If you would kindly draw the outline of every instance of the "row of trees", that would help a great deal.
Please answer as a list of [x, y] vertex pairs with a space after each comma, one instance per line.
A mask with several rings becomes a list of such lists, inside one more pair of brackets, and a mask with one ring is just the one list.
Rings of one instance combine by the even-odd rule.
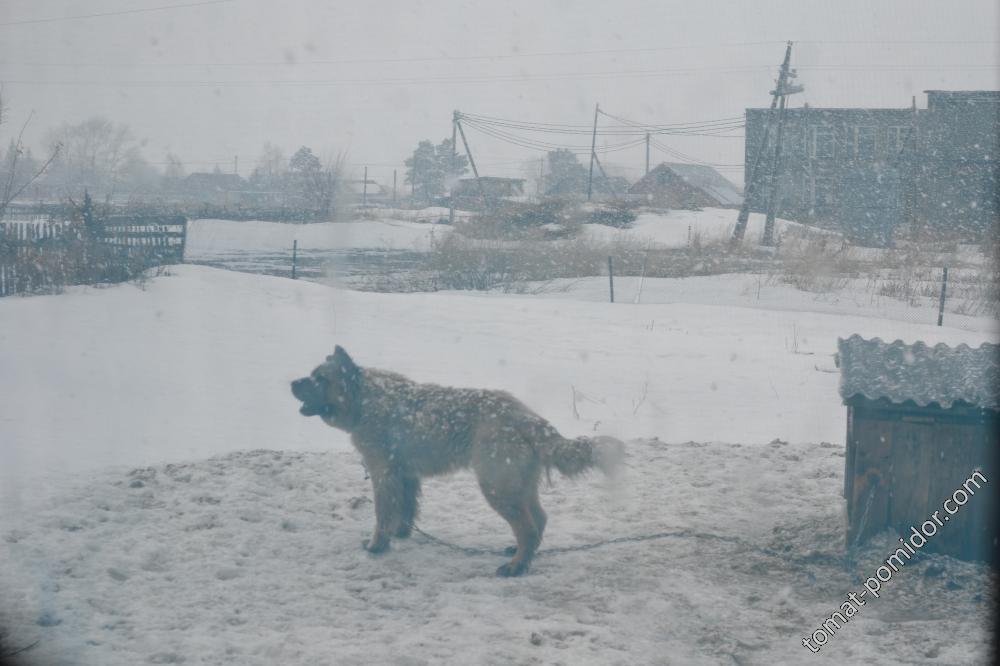
[[[0, 214], [17, 196], [32, 197], [37, 193], [29, 187], [36, 184], [45, 198], [80, 199], [86, 190], [102, 198], [136, 194], [143, 196], [175, 195], [185, 192], [188, 171], [180, 157], [168, 153], [160, 169], [146, 161], [141, 154], [142, 145], [126, 125], [101, 117], [94, 117], [79, 123], [65, 123], [47, 133], [44, 150], [37, 156], [21, 140], [27, 123], [11, 136], [0, 161]], [[336, 206], [345, 183], [345, 167], [342, 154], [321, 159], [307, 146], [300, 147], [289, 159], [275, 144], [265, 143], [247, 182], [235, 181], [244, 189], [285, 202], [291, 199], [297, 204], [319, 212], [329, 212]], [[436, 144], [428, 140], [421, 141], [405, 161], [405, 182], [410, 185], [414, 200], [430, 203], [447, 196], [457, 180], [469, 172], [469, 161], [465, 155], [455, 153], [452, 141], [447, 138]], [[547, 153], [547, 173], [541, 175], [538, 190], [551, 195], [570, 195], [586, 192], [588, 171], [570, 150], [558, 150]], [[3, 100], [0, 96], [0, 127], [6, 119]]]
[[302, 146], [287, 160], [279, 147], [266, 141], [257, 163], [248, 180], [248, 186], [253, 191], [270, 194], [284, 198], [290, 195], [299, 198], [306, 207], [324, 213], [330, 212], [339, 204], [344, 186], [344, 158], [341, 154], [322, 160], [308, 147]]
[[[412, 186], [415, 199], [428, 202], [447, 196], [458, 179], [468, 173], [469, 162], [465, 155], [459, 154], [453, 157], [451, 140], [446, 138], [436, 145], [428, 140], [421, 141], [410, 157], [405, 160], [406, 172], [406, 182]], [[537, 190], [551, 196], [569, 196], [586, 194], [588, 186], [588, 167], [584, 166], [574, 152], [564, 148], [548, 152], [544, 160], [544, 167], [540, 173], [536, 162], [526, 162], [525, 174], [536, 183]], [[595, 183], [603, 178], [595, 175]]]
[[[79, 199], [85, 190], [113, 197], [118, 192], [147, 192], [156, 190], [162, 183], [163, 174], [142, 157], [139, 143], [126, 125], [100, 117], [95, 117], [76, 124], [65, 123], [47, 133], [42, 154], [38, 156], [22, 141], [27, 122], [10, 138], [0, 161], [0, 180], [3, 184], [0, 193], [0, 212], [19, 196], [35, 197], [34, 186], [44, 189], [50, 196]], [[5, 119], [0, 99], [0, 126]]]
[[[146, 161], [141, 152], [143, 145], [126, 125], [101, 117], [94, 117], [79, 123], [65, 123], [46, 133], [42, 155], [36, 155], [22, 140], [31, 118], [13, 132], [7, 131], [6, 107], [0, 89], [0, 137], [8, 136], [7, 148], [0, 153], [0, 216], [16, 198], [33, 198], [82, 200], [83, 192], [89, 192], [102, 199], [136, 195], [151, 198], [179, 196], [191, 191], [192, 184], [185, 181], [190, 174], [181, 158], [172, 153], [167, 154], [161, 168]], [[338, 195], [344, 185], [344, 164], [342, 154], [322, 160], [308, 147], [302, 146], [287, 160], [281, 148], [266, 142], [247, 183], [235, 177], [230, 183], [233, 189], [252, 190], [272, 199], [324, 213], [331, 211], [338, 204]], [[214, 173], [222, 174], [217, 166]]]
[[406, 173], [405, 182], [411, 185], [414, 198], [430, 203], [446, 194], [460, 177], [468, 172], [468, 160], [465, 155], [453, 154], [452, 140], [446, 138], [436, 145], [428, 140], [421, 141], [410, 157], [405, 160]]

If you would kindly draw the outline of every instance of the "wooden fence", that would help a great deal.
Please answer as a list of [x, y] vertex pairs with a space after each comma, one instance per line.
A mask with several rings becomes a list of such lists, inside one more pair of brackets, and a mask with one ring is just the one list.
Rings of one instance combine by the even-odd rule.
[[139, 218], [125, 215], [109, 216], [100, 226], [102, 242], [127, 256], [153, 257], [156, 264], [182, 263], [186, 241], [186, 219], [182, 216], [144, 216]]
[[152, 266], [183, 262], [187, 221], [183, 216], [138, 216], [113, 215], [88, 228], [81, 223], [53, 221], [0, 221], [0, 296], [53, 290], [72, 284], [119, 282], [136, 276]]

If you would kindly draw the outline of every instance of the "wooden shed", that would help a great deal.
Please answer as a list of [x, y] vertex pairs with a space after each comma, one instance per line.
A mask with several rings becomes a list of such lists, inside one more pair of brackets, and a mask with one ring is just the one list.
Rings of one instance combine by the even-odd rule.
[[985, 343], [979, 347], [914, 344], [866, 340], [857, 335], [839, 340], [837, 361], [841, 371], [841, 395], [847, 407], [847, 427], [844, 495], [847, 501], [847, 543], [852, 546], [887, 528], [906, 537], [936, 516], [937, 523], [926, 528], [934, 532], [922, 549], [971, 560], [998, 562], [998, 532], [995, 524], [997, 491], [997, 454], [1000, 443], [999, 346]]

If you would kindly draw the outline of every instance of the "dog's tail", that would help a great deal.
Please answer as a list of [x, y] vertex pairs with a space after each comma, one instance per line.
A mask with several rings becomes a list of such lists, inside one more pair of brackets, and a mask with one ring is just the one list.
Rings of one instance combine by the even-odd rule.
[[620, 440], [607, 436], [588, 437], [583, 436], [572, 439], [558, 438], [548, 440], [538, 448], [545, 468], [555, 467], [562, 475], [572, 477], [582, 474], [591, 468], [595, 467], [612, 476], [620, 466], [624, 456], [624, 445]]

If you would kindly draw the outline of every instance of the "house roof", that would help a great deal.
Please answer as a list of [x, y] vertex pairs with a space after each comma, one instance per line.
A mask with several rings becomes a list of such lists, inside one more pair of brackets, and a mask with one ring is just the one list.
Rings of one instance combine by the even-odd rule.
[[[502, 183], [523, 184], [526, 179], [520, 178], [513, 178], [493, 176], [480, 176], [479, 180], [486, 183]], [[477, 178], [473, 177], [459, 178], [459, 182], [475, 182]]]
[[670, 170], [685, 181], [689, 185], [703, 191], [722, 205], [740, 205], [743, 200], [743, 195], [739, 188], [710, 166], [686, 163], [679, 163], [663, 162], [650, 172], [644, 179], [649, 177], [657, 170], [665, 168]]
[[837, 361], [841, 371], [840, 394], [845, 401], [859, 395], [872, 400], [887, 399], [895, 403], [912, 401], [921, 407], [936, 404], [946, 409], [960, 401], [988, 409], [1000, 410], [1000, 345], [984, 343], [975, 349], [964, 344], [952, 347], [942, 344], [929, 346], [921, 342], [909, 345], [900, 340], [887, 344], [877, 337], [867, 341], [856, 334], [847, 339], [839, 339]]
[[368, 195], [376, 195], [385, 193], [384, 188], [376, 181], [372, 179], [366, 180], [362, 179], [350, 180], [345, 182], [345, 186], [348, 191], [354, 194], [361, 195], [367, 192]]
[[185, 183], [190, 187], [221, 190], [234, 190], [239, 189], [244, 185], [244, 181], [240, 176], [236, 174], [220, 172], [216, 173], [212, 172], [195, 172], [188, 175], [185, 179]]

